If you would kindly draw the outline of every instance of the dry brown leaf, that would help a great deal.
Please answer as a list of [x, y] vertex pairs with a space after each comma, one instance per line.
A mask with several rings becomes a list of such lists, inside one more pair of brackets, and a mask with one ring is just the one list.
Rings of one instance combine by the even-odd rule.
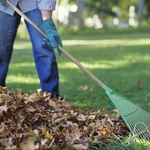
[[87, 150], [88, 148], [89, 147], [82, 145], [84, 144], [74, 144], [73, 147], [75, 150]]
[[15, 146], [11, 147], [8, 147], [4, 150], [20, 150], [20, 148], [18, 148]]
[[88, 90], [88, 86], [86, 85], [84, 86], [79, 86], [78, 89], [80, 91], [84, 91]]
[[49, 105], [53, 107], [54, 109], [58, 109], [58, 106], [57, 105], [54, 101], [50, 100], [49, 101]]
[[29, 113], [30, 112], [35, 112], [37, 110], [35, 108], [31, 106], [27, 106], [25, 109], [27, 110], [25, 111]]
[[100, 111], [100, 114], [102, 117], [105, 116], [106, 113], [103, 107]]
[[58, 118], [52, 122], [53, 125], [58, 124], [65, 120], [67, 118], [63, 117], [62, 118]]
[[34, 145], [34, 141], [32, 137], [27, 138], [29, 139], [23, 141], [20, 145], [20, 147], [19, 145], [20, 150], [35, 150], [34, 147], [35, 149]]

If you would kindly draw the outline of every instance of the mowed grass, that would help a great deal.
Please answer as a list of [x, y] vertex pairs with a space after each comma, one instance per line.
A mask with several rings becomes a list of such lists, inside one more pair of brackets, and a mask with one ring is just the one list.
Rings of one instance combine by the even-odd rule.
[[[150, 106], [150, 54], [149, 50], [150, 44], [150, 38], [149, 33], [137, 33], [111, 34], [108, 33], [104, 34], [96, 34], [91, 36], [83, 35], [77, 36], [71, 35], [66, 37], [66, 36], [61, 35], [63, 42], [64, 48], [80, 63], [106, 85], [139, 105], [143, 108], [149, 110]], [[111, 110], [113, 106], [107, 95], [105, 93], [103, 89], [81, 70], [71, 61], [67, 57], [62, 54], [60, 57], [56, 55], [58, 63], [60, 79], [60, 91], [62, 96], [66, 98], [66, 100], [73, 103], [78, 107], [97, 110], [104, 108], [107, 110]], [[35, 92], [40, 87], [38, 78], [34, 63], [31, 44], [29, 40], [24, 40], [16, 39], [13, 55], [8, 74], [7, 81], [7, 86], [11, 86], [14, 90], [18, 88], [22, 88], [26, 92]], [[141, 84], [141, 88], [137, 88], [137, 83], [140, 79]]]
[[[149, 75], [150, 77], [149, 66], [150, 61], [149, 44], [150, 40], [147, 34], [143, 34], [142, 37], [138, 34], [132, 35], [128, 34], [122, 35], [108, 35], [104, 37], [100, 36], [102, 35], [97, 36], [81, 37], [81, 36], [74, 40], [64, 40], [64, 44], [69, 53], [73, 56], [84, 66], [96, 76], [105, 84], [114, 90], [129, 98], [143, 107], [150, 106], [147, 102], [150, 90], [149, 86], [150, 80]], [[59, 58], [59, 63], [60, 71], [62, 70], [63, 74], [60, 73], [62, 79], [64, 79], [63, 84], [64, 89], [67, 96], [77, 105], [81, 105], [81, 107], [88, 107], [96, 109], [103, 107], [107, 109], [112, 108], [111, 102], [110, 102], [102, 88], [98, 86], [95, 82], [79, 69], [71, 62], [63, 56], [64, 57]], [[137, 83], [139, 79], [142, 84], [142, 88], [137, 88]], [[77, 89], [81, 86], [81, 90]]]
[[[61, 33], [61, 37], [63, 42], [64, 48], [88, 70], [92, 73], [101, 81], [109, 87], [124, 96], [138, 105], [142, 108], [149, 112], [150, 108], [150, 41], [150, 32], [135, 32], [129, 33], [124, 32], [110, 33], [108, 32], [100, 34], [100, 32], [93, 34], [88, 35], [83, 33], [72, 34], [68, 35]], [[106, 94], [104, 90], [65, 56], [62, 53], [61, 57], [56, 55], [58, 63], [60, 79], [60, 91], [62, 96], [69, 102], [82, 109], [86, 109], [99, 110], [103, 108], [109, 112], [110, 112], [115, 108], [111, 101]], [[38, 77], [35, 68], [35, 66], [32, 54], [32, 48], [29, 39], [25, 39], [27, 40], [17, 38], [15, 43], [14, 50], [7, 78], [7, 86], [11, 87], [15, 90], [18, 88], [22, 88], [24, 92], [28, 93], [32, 93], [37, 91], [40, 87]], [[108, 146], [104, 149], [118, 150], [122, 149], [133, 150], [142, 150], [143, 146], [145, 150], [149, 150], [150, 144], [146, 142], [129, 142], [130, 138], [125, 141], [125, 146], [121, 145]], [[141, 83], [141, 89], [136, 85], [139, 80]]]

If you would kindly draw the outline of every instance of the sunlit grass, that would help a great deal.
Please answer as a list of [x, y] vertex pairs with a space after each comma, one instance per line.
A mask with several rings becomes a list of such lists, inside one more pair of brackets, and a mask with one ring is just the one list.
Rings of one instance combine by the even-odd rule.
[[[142, 59], [147, 62], [150, 62], [150, 61], [149, 57], [148, 59], [140, 58], [140, 56], [137, 57], [137, 59], [135, 58], [131, 61], [129, 62], [130, 58], [129, 60], [130, 57], [131, 56], [127, 57], [126, 56], [126, 60], [118, 60], [117, 62], [109, 61], [111, 62], [104, 61], [100, 61], [100, 63], [91, 64], [90, 62], [88, 63], [87, 63], [80, 61], [79, 63], [87, 69], [105, 69], [118, 68], [123, 67], [129, 64], [129, 63], [131, 64], [137, 63], [138, 62], [142, 60], [140, 59]], [[78, 68], [76, 65], [71, 62], [66, 62], [68, 63], [63, 63], [59, 64], [59, 68], [62, 69], [68, 68], [69, 69], [74, 69]]]
[[33, 83], [36, 84], [38, 83], [38, 79], [37, 78], [33, 78], [33, 76], [26, 76], [26, 77], [22, 75], [15, 75], [17, 76], [13, 75], [14, 76], [10, 75], [8, 79], [9, 84], [10, 83], [15, 83], [13, 84], [18, 83], [20, 83], [33, 84]]
[[149, 45], [150, 41], [150, 39], [137, 39], [139, 40], [135, 39], [122, 39], [118, 40], [117, 38], [117, 40], [111, 39], [108, 39], [104, 40], [63, 40], [64, 45], [84, 45], [82, 46], [87, 45], [85, 46], [90, 45], [99, 45], [108, 47], [113, 46], [132, 46], [137, 45], [135, 46], [142, 45]]
[[[17, 62], [19, 63], [14, 63], [16, 64], [12, 67], [17, 69], [19, 67], [23, 69], [33, 67], [35, 66], [34, 61], [33, 63], [23, 62], [25, 63], [21, 63]], [[25, 68], [22, 68], [23, 67]]]
[[21, 50], [21, 52], [23, 48], [24, 49], [25, 48], [27, 52], [29, 50], [27, 49], [31, 50], [31, 42], [30, 44], [29, 40], [20, 40], [16, 42], [14, 46], [14, 49], [17, 50]]
[[[150, 90], [148, 82], [150, 82], [150, 70], [149, 72], [150, 56], [149, 47], [150, 39], [148, 36], [144, 34], [138, 34], [115, 35], [115, 39], [112, 34], [105, 35], [103, 39], [100, 35], [86, 37], [88, 36], [81, 36], [72, 40], [72, 38], [64, 39], [63, 42], [64, 48], [74, 57], [87, 69], [92, 72], [95, 76], [101, 80], [107, 85], [124, 95], [139, 103], [141, 96], [142, 98], [150, 93]], [[62, 54], [62, 56], [57, 56], [60, 78], [60, 89], [62, 96], [66, 97], [70, 101], [76, 103], [76, 106], [82, 107], [87, 106], [87, 108], [99, 109], [102, 106], [109, 110], [113, 106], [107, 97], [102, 89], [91, 79], [84, 73], [72, 62]], [[11, 62], [7, 80], [8, 86], [11, 86], [15, 88], [19, 85], [23, 90], [28, 91], [32, 90], [36, 91], [36, 89], [40, 87], [38, 78], [32, 54], [32, 49], [31, 44], [29, 40], [17, 40], [15, 43], [13, 56]], [[142, 90], [137, 89], [136, 84], [138, 80], [141, 80], [143, 88]], [[86, 85], [90, 88], [84, 91], [79, 91], [78, 88], [80, 86], [86, 86]], [[93, 91], [88, 92], [92, 86]], [[140, 105], [145, 106], [145, 102]]]

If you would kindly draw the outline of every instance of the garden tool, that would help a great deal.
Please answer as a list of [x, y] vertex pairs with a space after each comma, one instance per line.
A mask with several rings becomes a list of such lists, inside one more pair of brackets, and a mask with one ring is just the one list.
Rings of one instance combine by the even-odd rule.
[[[141, 139], [146, 139], [146, 140], [150, 139], [150, 113], [148, 112], [147, 112], [132, 102], [127, 98], [113, 90], [106, 85], [101, 81], [93, 74], [82, 65], [71, 55], [63, 48], [59, 45], [58, 46], [59, 50], [67, 57], [73, 62], [94, 81], [102, 88], [103, 88], [107, 95], [119, 112], [124, 121], [131, 132], [136, 138]], [[40, 32], [43, 36], [47, 38], [47, 36], [24, 14], [16, 7], [9, 1], [7, 0], [5, 1], [21, 16], [27, 21]]]

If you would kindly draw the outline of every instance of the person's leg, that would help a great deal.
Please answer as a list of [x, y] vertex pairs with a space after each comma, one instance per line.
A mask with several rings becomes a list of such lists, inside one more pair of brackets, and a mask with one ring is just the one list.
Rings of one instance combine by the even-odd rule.
[[[33, 26], [26, 22], [26, 24], [30, 37], [32, 43], [33, 49], [34, 58], [36, 67], [40, 81], [41, 87], [43, 92], [49, 92], [53, 94], [59, 95], [59, 80], [58, 69], [55, 54], [53, 49], [49, 47], [42, 47], [43, 35], [36, 30]], [[29, 17], [37, 26], [42, 22], [42, 18], [41, 13], [39, 10], [40, 9], [36, 9], [26, 13], [27, 17]]]
[[20, 22], [20, 16], [16, 14], [13, 16], [11, 16], [7, 14], [0, 11], [0, 85], [2, 86], [6, 86], [6, 76], [8, 71], [9, 65], [11, 59], [13, 48], [14, 41], [16, 36], [16, 31], [17, 33], [18, 26]]

